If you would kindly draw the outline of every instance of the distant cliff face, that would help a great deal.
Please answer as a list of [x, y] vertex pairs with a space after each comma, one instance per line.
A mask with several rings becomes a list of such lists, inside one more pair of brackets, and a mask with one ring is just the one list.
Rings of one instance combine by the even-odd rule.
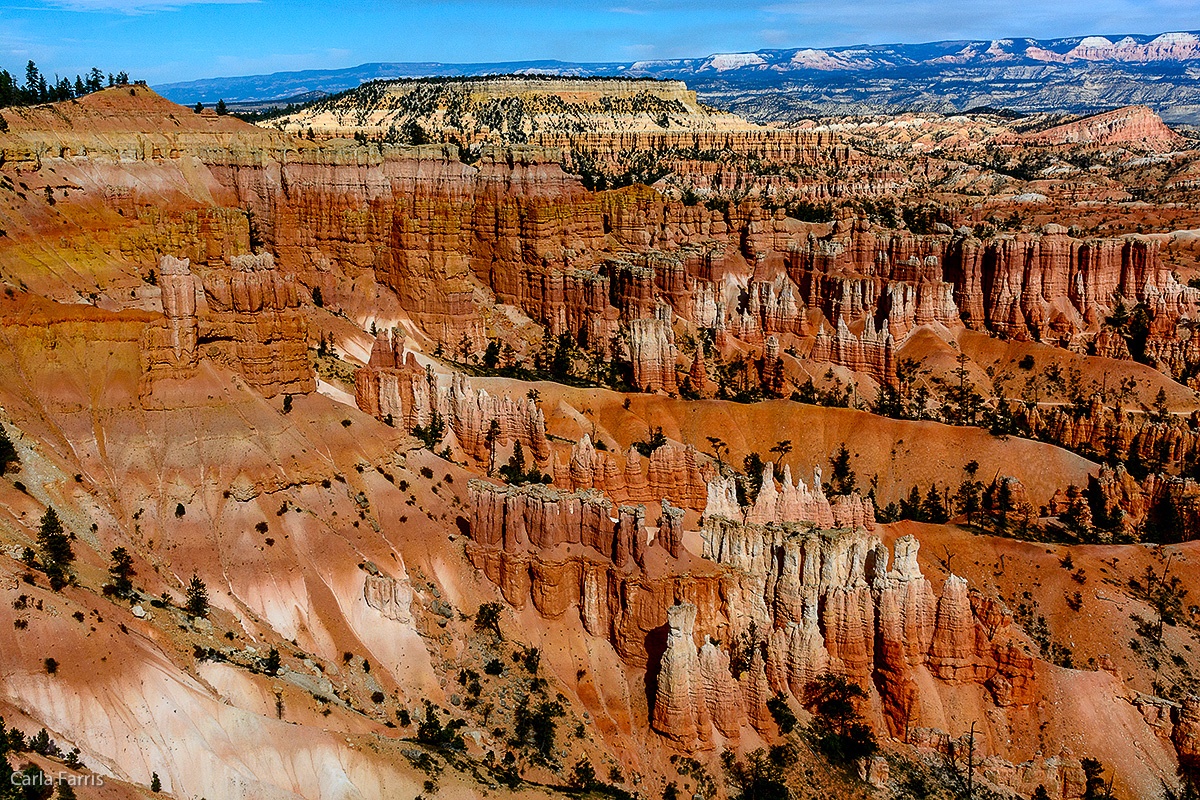
[[480, 76], [514, 72], [582, 76], [622, 76], [685, 80], [703, 101], [760, 122], [812, 116], [894, 112], [902, 110], [953, 112], [983, 105], [1021, 110], [1087, 113], [1133, 104], [1147, 104], [1174, 124], [1200, 120], [1200, 90], [1185, 69], [1200, 59], [1200, 37], [1193, 31], [1157, 35], [1091, 36], [1044, 40], [1026, 38], [770, 50], [681, 59], [593, 64], [546, 61], [455, 65], [367, 63], [350, 69], [201, 80], [160, 87], [166, 96], [183, 103], [291, 98], [308, 93], [335, 93], [368, 81], [403, 76]]

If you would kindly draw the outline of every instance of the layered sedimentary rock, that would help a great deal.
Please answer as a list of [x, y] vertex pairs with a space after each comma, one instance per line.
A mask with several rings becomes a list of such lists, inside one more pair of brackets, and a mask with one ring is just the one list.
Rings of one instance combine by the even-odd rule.
[[968, 591], [964, 580], [951, 575], [938, 598], [916, 565], [918, 543], [910, 536], [897, 540], [894, 563], [889, 570], [887, 550], [866, 532], [839, 535], [810, 528], [737, 524], [716, 517], [703, 530], [706, 557], [735, 569], [740, 578], [737, 599], [743, 613], [730, 615], [731, 625], [771, 632], [763, 644], [767, 675], [773, 690], [801, 695], [808, 682], [829, 671], [868, 685], [879, 685], [886, 717], [894, 732], [928, 721], [921, 707], [918, 675], [927, 673], [947, 683], [977, 682], [987, 687], [997, 705], [1023, 705], [1032, 701], [1033, 659], [1024, 640], [1011, 625], [1011, 614], [998, 602]]
[[1187, 541], [1200, 537], [1200, 484], [1191, 478], [1175, 477], [1159, 473], [1149, 475], [1140, 482], [1130, 474], [1122, 464], [1114, 468], [1102, 464], [1098, 474], [1090, 476], [1086, 487], [1070, 486], [1059, 489], [1051, 499], [1047, 511], [1061, 520], [1073, 519], [1072, 528], [1094, 529], [1098, 541], [1111, 541], [1114, 535], [1119, 533], [1132, 538], [1148, 529], [1157, 531], [1157, 538], [1173, 541]]
[[901, 335], [916, 324], [959, 322], [1022, 339], [1032, 338], [1063, 344], [1090, 327], [1094, 330], [1119, 296], [1130, 306], [1145, 302], [1162, 324], [1193, 313], [1200, 293], [1179, 283], [1161, 259], [1159, 242], [1148, 237], [1082, 240], [1071, 237], [1061, 225], [1046, 225], [1042, 234], [1002, 234], [983, 242], [964, 229], [954, 235], [918, 236], [902, 232], [877, 232], [857, 223], [847, 231], [822, 240], [811, 237], [787, 253], [788, 273], [806, 304], [821, 309], [827, 319], [888, 316], [893, 335]]
[[209, 313], [201, 323], [200, 341], [223, 340], [234, 343], [231, 355], [239, 370], [250, 384], [267, 396], [283, 393], [309, 392], [315, 389], [315, 378], [308, 360], [307, 324], [299, 308], [299, 296], [294, 276], [283, 274], [276, 267], [273, 255], [264, 254], [233, 257], [230, 270], [213, 270], [204, 276], [204, 287]]
[[419, 365], [413, 352], [405, 352], [402, 338], [390, 330], [378, 333], [367, 365], [355, 372], [356, 405], [363, 411], [382, 420], [401, 425], [408, 430], [429, 424], [437, 392], [437, 383], [432, 371]]
[[668, 574], [652, 581], [641, 572], [649, 546], [664, 551], [655, 558], [672, 560], [670, 540], [660, 537], [650, 546], [643, 506], [617, 506], [596, 491], [565, 493], [545, 486], [503, 487], [481, 481], [470, 482], [472, 512], [468, 554], [473, 564], [498, 586], [510, 604], [523, 608], [530, 600], [541, 615], [556, 619], [574, 608], [589, 633], [609, 639], [626, 662], [640, 666], [647, 665], [650, 633], [666, 624], [667, 609], [678, 601], [690, 602], [701, 609], [698, 633], [716, 635], [723, 626], [721, 610], [721, 577], [716, 573]]
[[151, 392], [154, 380], [164, 377], [187, 377], [195, 372], [197, 357], [198, 324], [197, 319], [197, 292], [200, 284], [191, 273], [188, 260], [165, 256], [159, 262], [158, 279], [161, 290], [161, 299], [165, 323], [147, 326], [140, 351], [142, 374], [140, 383], [142, 395]]
[[666, 645], [659, 664], [652, 722], [654, 729], [694, 750], [706, 736], [711, 726], [705, 692], [700, 673], [700, 661], [693, 638], [696, 613], [696, 607], [690, 604], [677, 604], [668, 609], [667, 616], [668, 631]]
[[668, 499], [664, 499], [661, 504], [662, 512], [662, 517], [660, 518], [657, 539], [672, 557], [678, 558], [681, 554], [682, 542], [684, 509], [672, 507]]
[[148, 328], [143, 340], [141, 392], [146, 395], [153, 391], [154, 382], [161, 377], [185, 377], [194, 371], [198, 357], [216, 360], [238, 371], [257, 390], [268, 397], [281, 393], [306, 393], [315, 389], [315, 377], [308, 361], [307, 323], [298, 308], [300, 302], [294, 277], [280, 273], [270, 254], [234, 256], [229, 268], [208, 269], [201, 282], [191, 271], [189, 261], [164, 256], [159, 267], [165, 323]]
[[1060, 125], [1041, 131], [1020, 136], [1021, 140], [1040, 146], [1070, 144], [1097, 144], [1102, 145], [1137, 144], [1164, 152], [1179, 148], [1183, 143], [1183, 138], [1166, 126], [1158, 115], [1145, 106], [1130, 106], [1103, 113], [1089, 116], [1081, 120]]
[[743, 508], [738, 503], [734, 477], [718, 477], [709, 483], [704, 513], [705, 517], [717, 516], [754, 525], [796, 523], [809, 523], [823, 527], [875, 529], [873, 504], [856, 494], [836, 498], [831, 502], [824, 493], [819, 470], [814, 472], [814, 487], [810, 490], [801, 477], [793, 485], [790, 465], [784, 465], [781, 485], [777, 488], [774, 476], [774, 463], [767, 462], [763, 471], [761, 487], [753, 505]]
[[507, 395], [495, 397], [484, 390], [473, 390], [465, 375], [454, 372], [446, 388], [440, 388], [432, 369], [419, 366], [414, 353], [405, 351], [402, 339], [389, 330], [378, 334], [367, 365], [355, 371], [356, 405], [365, 412], [409, 430], [429, 425], [434, 413], [438, 414], [449, 426], [462, 450], [478, 461], [490, 463], [493, 448], [519, 440], [532, 458], [544, 464], [550, 457], [549, 441], [546, 436], [544, 414], [532, 398], [513, 399]]
[[651, 452], [649, 458], [644, 458], [632, 447], [623, 455], [597, 449], [586, 434], [572, 448], [568, 462], [556, 459], [553, 481], [558, 488], [570, 491], [593, 489], [602, 491], [616, 502], [654, 502], [664, 499], [689, 509], [700, 510], [704, 508], [707, 491], [707, 478], [715, 472], [713, 466], [691, 446], [663, 445]]
[[896, 365], [895, 346], [892, 336], [887, 330], [886, 319], [883, 326], [877, 331], [869, 317], [861, 335], [857, 336], [851, 333], [842, 317], [838, 317], [837, 325], [832, 336], [826, 332], [823, 323], [819, 329], [809, 357], [814, 361], [831, 363], [868, 374], [881, 383], [890, 384], [894, 382]]
[[1190, 695], [1183, 701], [1171, 734], [1171, 738], [1179, 757], [1181, 768], [1189, 774], [1195, 774], [1200, 768], [1200, 697]]
[[1156, 419], [1146, 413], [1132, 413], [1118, 406], [1114, 409], [1105, 405], [1098, 394], [1089, 403], [1087, 414], [1078, 416], [1065, 408], [1045, 408], [1021, 409], [1019, 413], [1032, 435], [1085, 454], [1124, 461], [1132, 456], [1148, 464], [1162, 463], [1168, 470], [1195, 456], [1200, 440], [1200, 419]]
[[664, 305], [654, 317], [634, 320], [629, 324], [629, 359], [632, 365], [635, 384], [640, 390], [675, 392], [677, 388], [675, 364], [678, 355], [671, 326], [671, 308]]
[[[472, 481], [471, 561], [499, 586], [509, 603], [521, 607], [531, 600], [541, 614], [555, 619], [575, 608], [588, 632], [608, 638], [629, 664], [647, 665], [646, 632], [667, 626], [668, 638], [661, 664], [648, 663], [658, 677], [652, 726], [687, 749], [705, 747], [718, 735], [736, 739], [743, 715], [759, 730], [769, 730], [765, 701], [777, 691], [801, 697], [808, 683], [829, 671], [880, 690], [885, 717], [894, 731], [945, 721], [921, 705], [921, 680], [983, 684], [997, 705], [1024, 705], [1032, 701], [1033, 659], [1001, 603], [969, 591], [964, 580], [951, 575], [938, 598], [917, 565], [918, 542], [910, 536], [897, 540], [893, 564], [878, 537], [844, 516], [845, 529], [825, 530], [813, 522], [777, 522], [778, 516], [816, 516], [838, 523], [834, 508], [820, 495], [795, 487], [742, 512], [719, 507], [716, 498], [729, 487], [715, 479], [702, 533], [703, 556], [716, 568], [649, 579], [642, 572], [647, 546], [662, 548], [669, 567], [680, 553], [682, 511], [664, 502], [658, 537], [648, 546], [643, 511], [626, 506], [618, 508], [597, 491], [566, 494], [544, 487], [510, 488]], [[750, 640], [749, 665], [738, 681], [732, 675], [730, 653], [714, 643]], [[763, 487], [775, 483], [768, 469]], [[743, 517], [766, 520], [764, 524], [743, 521]]]
[[711, 641], [705, 641], [698, 651], [694, 641], [694, 630], [697, 608], [689, 603], [679, 603], [667, 609], [667, 645], [660, 661], [651, 723], [653, 728], [689, 749], [697, 749], [712, 743], [714, 728], [727, 739], [738, 739], [743, 721], [742, 691], [731, 674], [728, 654]]
[[505, 444], [518, 439], [537, 461], [544, 462], [550, 457], [549, 443], [546, 437], [544, 414], [532, 398], [513, 399], [508, 396], [494, 397], [483, 390], [473, 391], [468, 380], [460, 373], [454, 373], [446, 399], [446, 416], [460, 446], [479, 461], [487, 461], [489, 457], [489, 444]]

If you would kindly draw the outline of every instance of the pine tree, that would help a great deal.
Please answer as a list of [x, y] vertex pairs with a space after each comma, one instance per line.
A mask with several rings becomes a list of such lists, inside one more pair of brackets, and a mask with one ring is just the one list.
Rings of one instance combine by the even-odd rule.
[[219, 99], [215, 109], [218, 116], [222, 116], [228, 113], [227, 107], [223, 99]]
[[197, 102], [194, 107], [194, 113], [199, 114], [203, 111], [204, 106], [201, 102]]
[[209, 610], [209, 600], [205, 583], [194, 573], [187, 590], [186, 612], [193, 617], [207, 617]]
[[922, 514], [926, 522], [939, 523], [944, 523], [949, 517], [940, 493], [937, 488], [936, 484], [931, 484], [929, 489], [921, 506]]
[[150, 786], [150, 790], [155, 793], [161, 792], [162, 788], [161, 781], [157, 773], [153, 771]]
[[69, 781], [64, 778], [59, 778], [57, 785], [57, 798], [60, 800], [76, 800], [76, 794], [72, 785]]
[[50, 579], [51, 587], [56, 590], [61, 588], [65, 581], [64, 574], [75, 558], [69, 537], [65, 532], [57, 514], [49, 505], [42, 518], [38, 536], [38, 544], [42, 554], [45, 572]]
[[969, 526], [980, 509], [980, 502], [981, 484], [969, 478], [962, 482], [954, 497], [955, 505], [959, 513], [965, 514]]
[[25, 85], [26, 103], [36, 103], [40, 96], [39, 91], [42, 79], [34, 61], [30, 60], [27, 64], [26, 69], [26, 81]]
[[0, 716], [0, 787], [10, 787], [13, 785], [11, 781], [14, 771], [8, 761], [8, 755], [12, 748], [10, 742], [9, 733], [6, 729], [4, 721]]
[[11, 465], [15, 464], [19, 464], [19, 456], [15, 447], [8, 436], [2, 425], [0, 425], [0, 477], [8, 472]]
[[1165, 423], [1171, 418], [1171, 414], [1164, 388], [1160, 388], [1153, 402], [1151, 417], [1155, 422]]
[[829, 484], [832, 495], [848, 495], [854, 492], [856, 488], [856, 474], [850, 467], [850, 454], [844, 442], [835, 455], [829, 459], [832, 469]]
[[921, 495], [918, 487], [914, 485], [911, 489], [907, 498], [901, 498], [900, 503], [899, 518], [918, 521], [927, 521], [923, 512]]
[[136, 573], [132, 565], [132, 559], [125, 547], [118, 547], [111, 552], [112, 561], [109, 570], [113, 588], [118, 596], [128, 596], [133, 588], [131, 579]]
[[271, 648], [265, 664], [264, 671], [269, 675], [273, 676], [277, 675], [281, 665], [281, 659], [279, 651], [275, 648]]

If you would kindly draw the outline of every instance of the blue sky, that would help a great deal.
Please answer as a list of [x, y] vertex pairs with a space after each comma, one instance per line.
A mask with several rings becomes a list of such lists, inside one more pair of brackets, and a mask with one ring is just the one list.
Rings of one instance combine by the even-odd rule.
[[571, 0], [567, 2], [472, 0], [348, 0], [337, 4], [283, 0], [0, 0], [0, 67], [23, 73], [25, 62], [33, 58], [46, 73], [76, 75], [95, 65], [106, 71], [127, 70], [132, 77], [156, 83], [287, 70], [337, 68], [373, 61], [431, 61], [464, 62], [553, 58], [575, 61], [626, 61], [773, 48], [1027, 36], [1045, 38], [1102, 33], [1149, 33], [1200, 29], [1200, 0], [956, 0], [939, 2], [932, 0], [752, 0], [748, 2], [657, 0]]

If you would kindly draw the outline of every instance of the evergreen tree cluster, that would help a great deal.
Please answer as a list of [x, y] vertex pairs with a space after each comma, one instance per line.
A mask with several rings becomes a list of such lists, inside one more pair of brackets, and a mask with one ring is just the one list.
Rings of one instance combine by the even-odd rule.
[[[24, 753], [33, 753], [48, 758], [59, 760], [69, 769], [78, 770], [85, 768], [79, 758], [80, 753], [78, 747], [65, 754], [43, 727], [37, 734], [27, 738], [18, 728], [6, 726], [4, 719], [0, 716], [0, 800], [27, 800], [31, 798], [48, 798], [55, 787], [54, 780], [35, 764], [27, 764], [19, 775], [9, 762], [9, 757]], [[57, 787], [57, 797], [63, 800], [75, 800], [74, 788], [66, 782], [58, 782]]]
[[897, 503], [890, 503], [883, 508], [876, 510], [877, 521], [886, 522], [901, 520], [910, 520], [938, 524], [947, 522], [950, 516], [946, 499], [935, 484], [931, 484], [923, 496], [918, 486], [911, 487], [910, 492]]
[[108, 73], [107, 77], [95, 66], [85, 76], [77, 75], [72, 83], [68, 77], [55, 76], [51, 79], [41, 73], [33, 60], [26, 64], [24, 81], [5, 70], [0, 69], [0, 107], [32, 105], [42, 103], [63, 101], [82, 96], [108, 87], [129, 85], [130, 79], [126, 72]]

